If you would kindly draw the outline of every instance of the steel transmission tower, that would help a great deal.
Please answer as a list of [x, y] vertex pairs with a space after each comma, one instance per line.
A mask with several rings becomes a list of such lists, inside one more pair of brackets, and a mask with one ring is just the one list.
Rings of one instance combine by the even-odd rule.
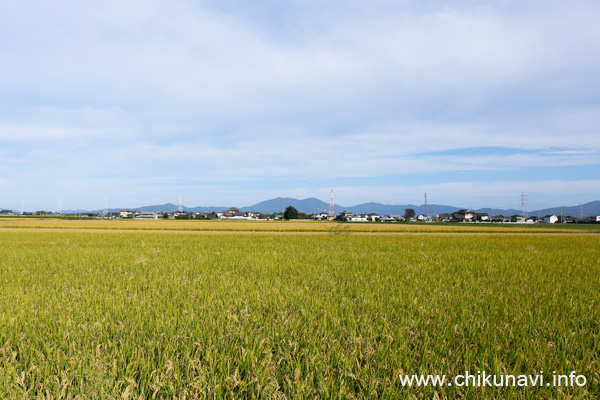
[[179, 197], [178, 206], [178, 210], [179, 212], [183, 212], [183, 203], [182, 196], [180, 193]]
[[521, 216], [525, 218], [527, 218], [528, 217], [526, 209], [527, 203], [527, 197], [524, 191], [521, 194]]
[[329, 215], [331, 216], [335, 216], [334, 204], [333, 193], [333, 189], [331, 189], [330, 203], [329, 210]]
[[424, 213], [427, 220], [428, 214], [428, 209], [427, 198], [427, 194], [425, 191], [424, 196]]

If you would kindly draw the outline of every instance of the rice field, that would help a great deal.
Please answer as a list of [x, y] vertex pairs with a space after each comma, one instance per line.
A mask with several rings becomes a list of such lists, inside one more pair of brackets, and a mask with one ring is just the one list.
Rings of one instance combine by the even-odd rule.
[[95, 230], [191, 231], [208, 232], [288, 232], [355, 233], [429, 233], [433, 232], [478, 233], [488, 232], [493, 233], [600, 233], [600, 225], [552, 224], [515, 224], [463, 223], [344, 223], [306, 220], [296, 221], [272, 221], [196, 220], [179, 220], [103, 219], [93, 220], [87, 219], [73, 220], [50, 218], [28, 218], [0, 217], [0, 229], [31, 229], [38, 230], [42, 229]]
[[[72, 221], [2, 218], [0, 228], [0, 399], [147, 399], [241, 398], [532, 399], [592, 399], [600, 397], [600, 236], [595, 228], [580, 229], [515, 227], [312, 223], [308, 222], [156, 221]], [[483, 370], [490, 374], [568, 374], [573, 370], [587, 379], [582, 387], [404, 387], [398, 376], [417, 374], [458, 374]]]

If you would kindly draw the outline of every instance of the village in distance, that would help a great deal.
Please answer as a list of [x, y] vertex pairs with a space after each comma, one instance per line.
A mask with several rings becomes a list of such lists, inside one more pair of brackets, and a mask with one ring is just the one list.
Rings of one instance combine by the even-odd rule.
[[475, 210], [435, 204], [429, 205], [388, 205], [377, 203], [368, 203], [346, 207], [312, 198], [301, 200], [281, 197], [261, 202], [251, 206], [238, 208], [225, 206], [195, 207], [184, 207], [181, 197], [178, 206], [172, 203], [134, 208], [107, 208], [97, 210], [15, 211], [7, 209], [0, 210], [0, 216], [80, 218], [145, 219], [209, 219], [232, 220], [315, 220], [322, 221], [394, 223], [399, 222], [457, 222], [480, 223], [514, 223], [525, 224], [548, 223], [600, 223], [600, 200], [570, 207], [556, 207], [531, 211], [515, 208], [510, 210], [485, 208]]

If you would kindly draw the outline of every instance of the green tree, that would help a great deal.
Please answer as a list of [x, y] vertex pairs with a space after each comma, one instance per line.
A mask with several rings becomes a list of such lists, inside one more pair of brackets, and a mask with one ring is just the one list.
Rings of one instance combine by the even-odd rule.
[[410, 208], [406, 209], [405, 208], [405, 212], [404, 216], [406, 221], [408, 221], [412, 218], [414, 218], [416, 214], [414, 209]]
[[285, 210], [283, 215], [284, 219], [288, 220], [293, 219], [297, 219], [299, 214], [297, 210], [292, 206], [288, 206]]

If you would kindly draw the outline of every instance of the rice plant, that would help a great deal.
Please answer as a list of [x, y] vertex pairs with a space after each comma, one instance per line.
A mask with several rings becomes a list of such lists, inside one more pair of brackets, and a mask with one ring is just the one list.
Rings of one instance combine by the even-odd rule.
[[[86, 221], [84, 225], [65, 220], [50, 227], [0, 227], [0, 398], [112, 399], [165, 398], [461, 398], [500, 399], [561, 398], [592, 399], [600, 394], [600, 235], [552, 233], [529, 235], [506, 233], [448, 234], [431, 231], [411, 234], [359, 233], [350, 228], [342, 234], [332, 234], [327, 224], [317, 232], [247, 232], [247, 224], [237, 224], [241, 229], [194, 230], [176, 225], [163, 230], [152, 224], [126, 225], [132, 229], [112, 229], [109, 222]], [[495, 374], [569, 373], [574, 370], [588, 378], [585, 387], [404, 387], [399, 379], [400, 374], [456, 374], [480, 370]]]

